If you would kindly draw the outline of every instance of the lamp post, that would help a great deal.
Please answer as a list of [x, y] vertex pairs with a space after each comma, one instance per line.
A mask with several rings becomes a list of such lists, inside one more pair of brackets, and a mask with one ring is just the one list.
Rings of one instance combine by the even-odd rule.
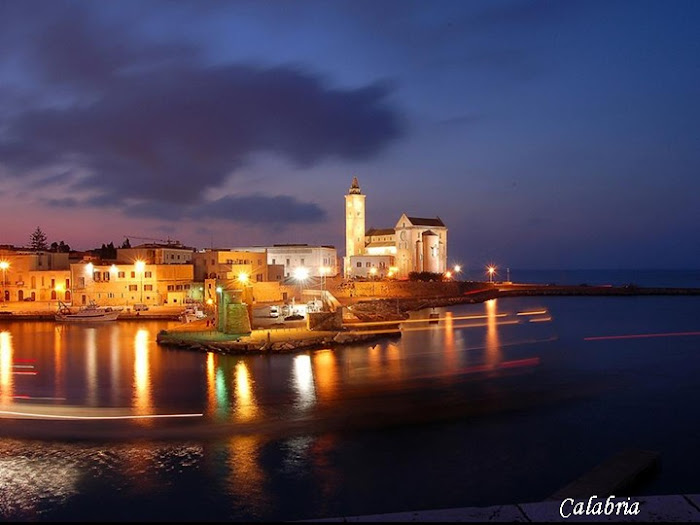
[[141, 260], [137, 260], [135, 263], [135, 270], [141, 274], [140, 283], [140, 303], [143, 303], [143, 282], [145, 270], [145, 266], [146, 266], [145, 262]]
[[309, 269], [302, 267], [297, 267], [294, 271], [294, 279], [299, 283], [299, 287], [300, 299], [303, 303], [303, 283], [308, 279], [309, 275]]
[[0, 261], [0, 269], [2, 269], [3, 275], [2, 301], [5, 302], [6, 296], [6, 272], [10, 265], [9, 262], [5, 261]]
[[487, 269], [487, 271], [489, 275], [489, 282], [492, 283], [493, 283], [493, 276], [495, 272], [496, 268], [493, 266], [489, 266]]
[[219, 316], [220, 318], [220, 302], [222, 302], [222, 295], [220, 300], [220, 295], [223, 291], [223, 288], [221, 286], [217, 286], [216, 289], [217, 296], [216, 297], [216, 327], [217, 331], [219, 329], [220, 321]]

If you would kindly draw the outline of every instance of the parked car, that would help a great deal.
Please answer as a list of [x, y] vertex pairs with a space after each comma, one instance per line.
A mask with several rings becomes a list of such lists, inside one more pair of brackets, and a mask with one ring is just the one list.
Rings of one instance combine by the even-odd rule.
[[26, 302], [35, 301], [35, 297], [30, 296], [25, 298], [22, 300]]
[[299, 314], [294, 314], [284, 318], [285, 321], [294, 321], [303, 320], [304, 318], [304, 316]]
[[269, 315], [272, 318], [278, 318], [280, 314], [279, 313], [279, 308], [276, 306], [270, 306]]
[[145, 311], [149, 310], [149, 308], [146, 304], [140, 303], [134, 304], [133, 309], [133, 310], [138, 312], [141, 311]]

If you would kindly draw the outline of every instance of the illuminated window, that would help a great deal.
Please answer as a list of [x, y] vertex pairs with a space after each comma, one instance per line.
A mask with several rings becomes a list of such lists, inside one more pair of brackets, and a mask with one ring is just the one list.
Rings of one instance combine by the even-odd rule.
[[144, 285], [144, 291], [152, 291], [153, 289], [153, 285]]
[[152, 273], [151, 271], [147, 271], [145, 272], [144, 273], [144, 278], [150, 278], [152, 277]]
[[118, 278], [125, 278], [125, 273], [124, 271], [120, 271], [119, 273], [118, 271]]
[[138, 286], [136, 285], [129, 285], [129, 291], [136, 291], [138, 290]]

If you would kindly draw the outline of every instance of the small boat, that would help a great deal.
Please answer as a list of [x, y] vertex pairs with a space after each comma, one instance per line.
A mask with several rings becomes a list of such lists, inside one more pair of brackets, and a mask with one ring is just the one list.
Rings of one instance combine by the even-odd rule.
[[96, 322], [115, 321], [121, 312], [121, 308], [102, 307], [95, 304], [93, 300], [89, 304], [82, 307], [76, 312], [72, 311], [69, 306], [59, 301], [59, 308], [55, 316], [55, 321], [66, 322]]
[[188, 307], [180, 314], [178, 318], [181, 322], [185, 323], [189, 323], [194, 321], [203, 320], [207, 318], [207, 314], [197, 306], [192, 307]]

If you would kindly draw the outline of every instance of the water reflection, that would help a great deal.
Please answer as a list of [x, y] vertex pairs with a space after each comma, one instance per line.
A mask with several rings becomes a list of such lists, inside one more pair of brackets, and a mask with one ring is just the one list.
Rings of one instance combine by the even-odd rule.
[[98, 402], [98, 384], [97, 361], [97, 355], [96, 328], [85, 328], [86, 349], [85, 356], [85, 361], [86, 383], [87, 389], [86, 404], [90, 406], [97, 406]]
[[235, 371], [235, 392], [236, 396], [235, 405], [235, 415], [237, 420], [244, 422], [252, 420], [256, 415], [258, 411], [258, 406], [255, 400], [252, 388], [253, 382], [246, 362], [241, 360], [236, 364]]
[[151, 396], [151, 388], [149, 358], [149, 347], [148, 343], [149, 333], [146, 329], [139, 329], [134, 338], [134, 387], [133, 404], [134, 412], [138, 415], [145, 415], [149, 413], [152, 405]]
[[7, 406], [11, 404], [13, 397], [13, 356], [12, 337], [10, 333], [3, 330], [0, 334], [0, 402], [3, 406]]
[[299, 355], [294, 358], [293, 371], [292, 369], [293, 384], [297, 394], [297, 400], [296, 405], [300, 410], [304, 410], [314, 405], [316, 400], [316, 396], [311, 359], [310, 355]]
[[120, 366], [120, 336], [119, 325], [110, 327], [110, 366], [111, 396], [113, 401], [117, 401], [120, 388], [121, 381]]
[[485, 363], [488, 367], [493, 368], [497, 367], [502, 358], [499, 337], [497, 322], [497, 299], [492, 299], [485, 302], [485, 306], [487, 318], [487, 323], [485, 351], [486, 352]]
[[269, 505], [268, 492], [265, 488], [266, 475], [260, 464], [259, 454], [262, 441], [261, 437], [253, 435], [232, 437], [229, 443], [229, 459], [228, 464], [230, 471], [229, 485], [231, 494], [236, 497], [236, 511], [244, 510], [246, 514], [259, 517]]
[[317, 389], [318, 398], [323, 402], [328, 402], [333, 400], [336, 396], [338, 385], [338, 373], [336, 367], [336, 355], [331, 349], [326, 349], [315, 352], [312, 360]]
[[56, 325], [54, 328], [54, 341], [53, 345], [54, 353], [54, 377], [55, 385], [54, 394], [56, 398], [62, 399], [65, 397], [64, 366], [63, 339], [63, 325]]

